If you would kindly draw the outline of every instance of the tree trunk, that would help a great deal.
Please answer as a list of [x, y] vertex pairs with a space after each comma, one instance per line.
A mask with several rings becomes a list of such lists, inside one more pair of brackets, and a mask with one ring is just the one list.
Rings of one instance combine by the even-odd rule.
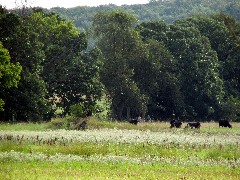
[[130, 107], [127, 107], [127, 120], [131, 119], [130, 118]]
[[121, 103], [120, 108], [119, 106], [118, 116], [119, 120], [122, 120], [123, 109], [124, 107], [124, 103]]

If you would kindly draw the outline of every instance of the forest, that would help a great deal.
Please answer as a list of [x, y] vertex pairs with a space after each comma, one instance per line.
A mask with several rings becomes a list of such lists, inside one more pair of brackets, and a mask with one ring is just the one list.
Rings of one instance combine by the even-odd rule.
[[[56, 8], [49, 10], [38, 8], [27, 8], [8, 10], [0, 6], [0, 121], [32, 121], [37, 122], [55, 117], [60, 112], [61, 117], [71, 114], [82, 117], [91, 116], [107, 110], [106, 116], [110, 119], [122, 120], [149, 115], [155, 120], [177, 118], [188, 120], [198, 120], [227, 119], [234, 121], [240, 121], [240, 66], [238, 66], [240, 59], [240, 38], [239, 1], [217, 1], [209, 3], [203, 0], [201, 5], [196, 1], [177, 0], [175, 1], [151, 1], [146, 5], [137, 5], [117, 7], [113, 5], [92, 8], [84, 7], [78, 7], [70, 9]], [[100, 103], [103, 99], [107, 101], [104, 105]], [[200, 7], [201, 11], [195, 8]], [[154, 12], [151, 8], [156, 8]]]
[[135, 14], [137, 18], [140, 22], [153, 21], [163, 21], [167, 23], [172, 23], [180, 18], [184, 18], [188, 17], [192, 15], [201, 14], [209, 15], [218, 13], [223, 12], [233, 16], [239, 20], [240, 20], [240, 11], [239, 13], [240, 6], [240, 2], [237, 0], [216, 0], [212, 1], [208, 0], [150, 0], [148, 4], [143, 4], [127, 5], [117, 6], [113, 4], [97, 6], [97, 7], [80, 6], [72, 8], [67, 8], [55, 7], [46, 11], [54, 12], [61, 15], [65, 19], [73, 21], [76, 27], [81, 30], [84, 30], [90, 27], [92, 22], [92, 19], [97, 12], [110, 12], [114, 10], [118, 10], [125, 11], [131, 14]]

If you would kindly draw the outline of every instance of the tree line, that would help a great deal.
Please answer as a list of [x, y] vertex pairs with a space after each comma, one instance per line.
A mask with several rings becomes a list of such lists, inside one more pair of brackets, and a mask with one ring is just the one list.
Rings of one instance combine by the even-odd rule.
[[223, 14], [219, 14], [211, 16], [199, 15], [189, 17], [177, 20], [172, 24], [168, 24], [162, 21], [155, 21], [143, 22], [137, 25], [135, 17], [119, 11], [110, 13], [98, 13], [93, 20], [93, 28], [98, 40], [97, 44], [103, 55], [103, 69], [101, 75], [101, 81], [105, 86], [112, 100], [112, 106], [113, 114], [117, 119], [128, 118], [134, 116], [149, 114], [155, 118], [169, 118], [174, 114], [176, 117], [188, 119], [203, 119], [230, 118], [239, 114], [239, 68], [237, 64], [239, 61], [239, 45], [236, 38], [230, 33], [228, 28], [230, 24], [233, 31], [239, 35], [239, 22], [232, 17]]
[[239, 86], [240, 70], [238, 66], [240, 51], [239, 43], [240, 23], [233, 17], [225, 14], [205, 15], [196, 15], [176, 20], [171, 25], [163, 21], [148, 21], [139, 23], [137, 18], [132, 14], [123, 11], [99, 12], [93, 18], [91, 28], [81, 33], [72, 22], [62, 19], [58, 14], [46, 12], [39, 8], [11, 11], [1, 8], [0, 13], [0, 53], [1, 62], [0, 77], [1, 81], [0, 100], [1, 109], [0, 116], [1, 120], [33, 121], [48, 120], [52, 118], [57, 110], [61, 109], [64, 116], [74, 110], [79, 109], [81, 116], [89, 116], [98, 111], [97, 101], [106, 96], [110, 102], [109, 117], [119, 120], [148, 115], [156, 119], [163, 119], [175, 117], [187, 119], [198, 119], [203, 120], [210, 119], [231, 118], [235, 119], [239, 118], [240, 96]]

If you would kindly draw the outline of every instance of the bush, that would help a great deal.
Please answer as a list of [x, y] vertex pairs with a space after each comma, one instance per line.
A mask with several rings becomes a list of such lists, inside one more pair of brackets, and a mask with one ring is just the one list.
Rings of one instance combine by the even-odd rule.
[[67, 127], [67, 120], [65, 119], [59, 118], [55, 118], [57, 119], [52, 119], [49, 126], [50, 126], [51, 129], [66, 129]]
[[91, 116], [92, 114], [95, 110], [95, 106], [87, 104], [78, 103], [73, 105], [70, 108], [70, 114], [75, 117], [84, 117]]
[[236, 120], [239, 118], [240, 110], [240, 99], [238, 98], [230, 97], [226, 102], [222, 104], [221, 108], [219, 113], [221, 118], [225, 118], [229, 119]]

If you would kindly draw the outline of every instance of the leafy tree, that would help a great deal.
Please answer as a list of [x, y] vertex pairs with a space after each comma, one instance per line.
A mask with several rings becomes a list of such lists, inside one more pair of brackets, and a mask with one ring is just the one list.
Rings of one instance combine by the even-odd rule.
[[[146, 86], [145, 87], [150, 93], [149, 97], [152, 101], [149, 102], [148, 108], [148, 112], [158, 118], [170, 118], [174, 111], [176, 115], [180, 115], [183, 110], [183, 101], [182, 94], [180, 91], [180, 85], [178, 81], [177, 77], [175, 73], [177, 69], [175, 60], [171, 53], [165, 46], [162, 42], [151, 40], [147, 41], [148, 52], [149, 50], [149, 56], [147, 61], [151, 64], [151, 68], [146, 71], [145, 77], [148, 77]], [[145, 63], [144, 66], [145, 68], [147, 63]]]
[[146, 58], [141, 69], [142, 72], [138, 74], [140, 81], [141, 87], [148, 95], [150, 99], [148, 106], [148, 113], [157, 118], [170, 118], [173, 112], [180, 115], [183, 110], [183, 99], [179, 88], [180, 88], [177, 77], [175, 73], [176, 69], [176, 61], [164, 43], [168, 42], [167, 32], [170, 28], [165, 22], [150, 21], [139, 24], [136, 29], [139, 31], [144, 41], [147, 46], [148, 54], [148, 58]]
[[225, 40], [225, 44], [223, 42], [222, 49], [218, 50], [219, 54], [220, 54], [224, 53], [222, 51], [224, 50], [225, 55], [224, 57], [220, 59], [221, 63], [221, 69], [226, 91], [228, 97], [234, 96], [236, 98], [240, 96], [239, 91], [240, 93], [240, 69], [238, 65], [240, 56], [240, 22], [235, 19], [234, 17], [224, 14], [221, 13], [213, 16], [213, 19], [219, 21], [217, 22], [225, 25], [224, 30], [225, 34], [221, 34], [221, 39]]
[[[240, 50], [240, 46], [236, 43], [238, 43], [238, 38], [237, 34], [240, 32], [240, 28], [238, 28], [239, 22], [237, 22], [235, 18], [221, 13], [222, 14], [217, 14], [210, 17], [204, 16], [193, 16], [192, 18], [188, 18], [184, 20], [179, 20], [178, 23], [187, 25], [188, 24], [198, 29], [202, 35], [206, 36], [209, 40], [211, 44], [212, 49], [216, 51], [218, 56], [219, 64], [218, 70], [223, 81], [225, 94], [224, 98], [224, 102], [221, 103], [225, 104], [231, 101], [229, 98], [233, 96], [235, 98], [239, 97], [239, 82], [240, 72], [238, 64], [239, 60]], [[223, 109], [219, 109], [216, 113], [216, 115], [221, 114], [222, 110]]]
[[[13, 114], [17, 120], [31, 120], [36, 121], [48, 118], [51, 118], [53, 111], [52, 106], [56, 97], [61, 100], [56, 102], [64, 110], [64, 114], [68, 113], [71, 105], [80, 102], [90, 106], [95, 104], [96, 99], [100, 99], [102, 87], [99, 81], [99, 74], [101, 63], [99, 63], [99, 51], [96, 49], [85, 51], [87, 47], [87, 43], [85, 34], [78, 31], [71, 22], [62, 20], [58, 15], [45, 13], [40, 9], [24, 9], [24, 12], [20, 10], [18, 15], [12, 13], [4, 12], [1, 23], [0, 23], [2, 31], [1, 38], [8, 49], [13, 62], [19, 62], [22, 66], [21, 80], [18, 87], [3, 93], [7, 96], [6, 105], [6, 110], [2, 116], [5, 119], [11, 119]], [[6, 18], [7, 14], [11, 14], [11, 18]], [[13, 24], [12, 28], [7, 26]]]
[[4, 98], [5, 98], [3, 92], [7, 89], [11, 88], [12, 87], [17, 87], [17, 85], [20, 79], [20, 73], [22, 68], [21, 67], [19, 64], [19, 63], [14, 64], [10, 62], [10, 56], [8, 50], [4, 48], [1, 42], [0, 43], [0, 90], [0, 111], [3, 111], [4, 101], [3, 97]]
[[135, 116], [140, 114], [144, 114], [146, 110], [147, 97], [141, 93], [139, 88], [137, 82], [134, 81], [134, 74], [136, 70], [137, 64], [141, 63], [141, 59], [142, 59], [146, 56], [145, 52], [146, 52], [141, 40], [138, 34], [134, 29], [133, 25], [136, 23], [136, 19], [132, 16], [124, 12], [117, 11], [110, 13], [99, 13], [94, 17], [93, 24], [94, 29], [96, 34], [98, 38], [98, 45], [102, 52], [104, 60], [103, 69], [101, 75], [101, 79], [107, 90], [112, 101], [112, 108], [113, 116], [119, 119], [126, 118], [130, 118], [130, 116]]
[[[13, 88], [4, 92], [6, 104], [5, 105], [5, 111], [1, 115], [3, 119], [7, 120], [11, 119], [22, 120], [31, 120], [35, 121], [44, 119], [45, 115], [49, 114], [50, 110], [47, 99], [45, 98], [46, 92], [45, 88], [46, 84], [40, 76], [41, 68], [41, 64], [44, 58], [44, 53], [42, 50], [42, 44], [39, 40], [39, 36], [35, 31], [29, 20], [29, 13], [24, 13], [16, 14], [12, 13], [4, 12], [2, 16], [1, 23], [1, 28], [6, 30], [1, 34], [1, 39], [3, 39], [3, 43], [9, 51], [11, 58], [11, 62], [18, 62], [22, 65], [21, 78], [17, 88]], [[13, 27], [9, 26], [13, 25]]]
[[166, 33], [169, 29], [169, 25], [166, 23], [162, 21], [151, 21], [147, 22], [143, 22], [135, 28], [140, 32], [141, 37], [142, 35], [143, 40], [152, 39], [159, 41], [166, 42], [167, 42], [167, 37]]
[[[99, 81], [99, 73], [101, 64], [99, 62], [100, 52], [96, 49], [86, 51], [87, 47], [87, 42], [85, 33], [80, 33], [70, 21], [65, 21], [55, 14], [45, 14], [42, 10], [36, 9], [31, 17], [32, 24], [37, 27], [36, 31], [40, 34], [40, 38], [44, 45], [43, 48], [46, 56], [43, 62], [43, 70], [41, 75], [47, 84], [48, 94], [48, 98], [52, 99], [57, 106], [63, 108], [65, 114], [69, 113], [70, 106], [77, 103], [86, 103], [94, 105], [96, 100], [100, 98], [102, 89], [101, 83]], [[60, 98], [60, 101], [55, 101], [54, 98]]]
[[168, 32], [168, 37], [171, 41], [169, 42], [168, 46], [170, 50], [173, 54], [177, 61], [178, 72], [178, 76], [181, 84], [181, 91], [184, 95], [184, 102], [186, 106], [185, 109], [188, 117], [197, 117], [202, 119], [206, 118], [210, 118], [214, 113], [215, 109], [217, 109], [222, 101], [224, 93], [223, 88], [223, 83], [218, 73], [219, 61], [218, 63], [217, 53], [211, 49], [211, 45], [207, 37], [201, 36], [200, 32], [195, 27], [183, 25], [177, 23], [171, 26], [171, 31]]
[[100, 99], [102, 95], [102, 91], [103, 87], [101, 82], [98, 80], [100, 79], [99, 75], [101, 67], [100, 56], [100, 51], [96, 48], [77, 56], [76, 56], [68, 67], [68, 72], [65, 77], [64, 81], [64, 85], [61, 89], [63, 90], [62, 93], [65, 96], [61, 96], [61, 102], [59, 103], [64, 103], [63, 107], [65, 108], [66, 112], [69, 112], [69, 108], [74, 104], [80, 103], [85, 109], [84, 111], [87, 112], [88, 116], [92, 115], [95, 105], [96, 105], [96, 101]]

